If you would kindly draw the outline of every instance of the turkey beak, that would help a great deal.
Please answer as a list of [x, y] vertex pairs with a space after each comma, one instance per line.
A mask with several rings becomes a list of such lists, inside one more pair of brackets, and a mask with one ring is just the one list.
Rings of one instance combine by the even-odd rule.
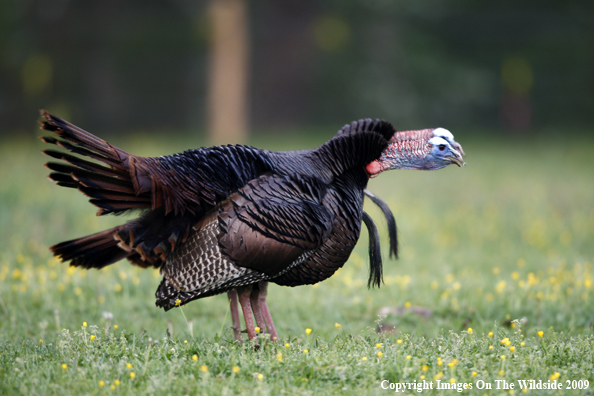
[[463, 159], [461, 154], [456, 150], [452, 150], [452, 155], [445, 157], [451, 161], [451, 163], [453, 163], [460, 167], [464, 167], [466, 165]]
[[465, 153], [461, 146], [458, 142], [454, 142], [454, 148], [462, 155], [460, 156], [465, 156]]

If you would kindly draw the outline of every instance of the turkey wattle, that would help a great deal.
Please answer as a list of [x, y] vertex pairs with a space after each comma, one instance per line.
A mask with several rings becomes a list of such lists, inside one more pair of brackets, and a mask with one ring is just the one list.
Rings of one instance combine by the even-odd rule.
[[[56, 145], [76, 155], [56, 150], [44, 150], [46, 154], [62, 162], [48, 162], [49, 178], [62, 186], [76, 188], [89, 197], [91, 203], [98, 207], [98, 215], [142, 209], [140, 217], [120, 226], [81, 238], [60, 243], [51, 247], [54, 255], [74, 266], [99, 269], [125, 258], [138, 266], [160, 268], [163, 279], [156, 293], [157, 305], [167, 310], [199, 298], [229, 292], [236, 339], [240, 339], [237, 300], [239, 296], [250, 340], [256, 336], [253, 314], [259, 327], [268, 331], [273, 340], [278, 339], [266, 302], [267, 282], [290, 286], [313, 284], [329, 277], [346, 262], [359, 237], [362, 220], [368, 227], [376, 244], [377, 232], [370, 217], [362, 211], [365, 193], [382, 208], [390, 224], [391, 252], [396, 253], [395, 223], [387, 205], [365, 189], [369, 179], [388, 169], [411, 169], [436, 170], [451, 164], [464, 165], [462, 148], [448, 131], [441, 128], [418, 131], [398, 132], [389, 123], [379, 120], [361, 120], [345, 126], [331, 139], [317, 149], [279, 152], [238, 145], [203, 148], [163, 157], [145, 157], [133, 156], [97, 137], [43, 110], [41, 128], [55, 133], [58, 137], [42, 137], [44, 142]], [[381, 283], [381, 259], [377, 244], [370, 249], [372, 256], [369, 284]]]

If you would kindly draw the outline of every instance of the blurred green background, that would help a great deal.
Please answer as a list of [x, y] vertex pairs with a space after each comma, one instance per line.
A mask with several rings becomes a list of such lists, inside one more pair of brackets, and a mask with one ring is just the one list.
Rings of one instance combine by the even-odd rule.
[[[569, 130], [589, 133], [594, 117], [594, 4], [590, 1], [527, 1], [411, 0], [281, 1], [243, 1], [244, 34], [247, 129], [253, 134], [269, 131], [288, 133], [320, 125], [332, 130], [352, 120], [366, 117], [390, 119], [400, 130], [439, 126], [452, 129], [469, 128], [478, 133], [541, 133], [552, 130], [561, 137]], [[141, 1], [1, 0], [0, 5], [0, 114], [2, 135], [30, 130], [38, 108], [45, 108], [101, 134], [154, 130], [158, 131], [204, 133], [208, 128], [209, 65], [214, 39], [211, 14], [213, 4], [235, 1], [145, 0]]]

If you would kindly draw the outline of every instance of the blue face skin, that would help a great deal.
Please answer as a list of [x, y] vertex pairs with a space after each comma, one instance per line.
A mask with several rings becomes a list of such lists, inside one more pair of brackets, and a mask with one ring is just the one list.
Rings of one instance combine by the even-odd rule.
[[[454, 140], [452, 135], [449, 131], [442, 128], [438, 128], [432, 131], [433, 137], [424, 143], [423, 137], [411, 144], [416, 139], [392, 142], [390, 146], [384, 151], [378, 160], [372, 162], [366, 166], [366, 170], [371, 178], [375, 177], [382, 172], [392, 169], [433, 170], [437, 170], [454, 163], [460, 167], [465, 166], [462, 156], [464, 155], [461, 145]], [[398, 147], [401, 143], [404, 147]]]
[[[450, 142], [444, 138], [435, 136], [427, 142], [432, 146], [430, 154], [428, 155], [427, 162], [433, 162], [437, 164], [441, 164], [442, 166], [446, 166], [453, 163], [461, 167], [466, 165], [462, 158], [462, 154], [454, 148]], [[453, 135], [452, 140], [453, 142]]]
[[460, 144], [454, 140], [454, 138], [453, 134], [449, 131], [443, 128], [438, 128], [433, 131], [433, 135], [436, 137], [440, 137], [444, 139], [457, 151], [463, 156], [465, 156], [465, 153]]

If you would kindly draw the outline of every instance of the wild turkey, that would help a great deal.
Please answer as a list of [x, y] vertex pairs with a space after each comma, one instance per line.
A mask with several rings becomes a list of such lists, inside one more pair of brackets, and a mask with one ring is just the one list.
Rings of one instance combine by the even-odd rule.
[[[345, 126], [331, 139], [317, 149], [279, 152], [238, 145], [203, 148], [163, 157], [140, 157], [131, 155], [99, 138], [43, 110], [41, 128], [55, 133], [57, 137], [42, 137], [43, 142], [56, 145], [79, 156], [55, 150], [44, 150], [45, 154], [62, 161], [45, 164], [52, 171], [48, 177], [62, 186], [76, 188], [91, 198], [90, 202], [99, 208], [97, 215], [117, 214], [136, 209], [144, 211], [140, 217], [125, 224], [88, 236], [60, 243], [50, 248], [56, 256], [74, 266], [99, 269], [125, 258], [137, 266], [160, 268], [163, 279], [156, 293], [157, 305], [167, 310], [199, 298], [229, 292], [235, 336], [239, 338], [238, 292], [250, 340], [256, 336], [252, 311], [259, 326], [269, 332], [273, 340], [279, 339], [265, 301], [267, 281], [290, 286], [316, 283], [329, 277], [346, 262], [359, 237], [361, 222], [365, 221], [377, 242], [377, 229], [362, 207], [365, 188], [369, 179], [388, 169], [436, 170], [451, 164], [464, 165], [460, 147], [447, 130], [438, 129], [397, 133], [390, 123], [379, 120], [361, 120]], [[375, 257], [371, 264], [370, 283], [379, 285], [381, 280], [381, 262]], [[382, 200], [367, 193], [377, 204]], [[378, 253], [377, 245], [372, 251]]]

